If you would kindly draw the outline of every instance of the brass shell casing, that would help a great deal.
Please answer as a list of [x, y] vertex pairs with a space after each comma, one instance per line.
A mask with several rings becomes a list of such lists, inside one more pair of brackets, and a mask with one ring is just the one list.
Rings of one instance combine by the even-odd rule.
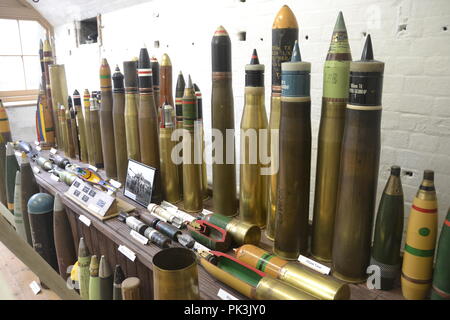
[[255, 297], [258, 300], [316, 300], [318, 299], [286, 283], [273, 278], [267, 277], [263, 277], [259, 282], [256, 288]]
[[179, 183], [178, 170], [177, 165], [173, 163], [171, 157], [171, 153], [173, 148], [176, 144], [176, 142], [171, 140], [171, 136], [174, 128], [159, 128], [160, 144], [160, 159], [161, 168], [162, 184], [164, 195], [164, 199], [171, 203], [177, 203], [181, 201], [181, 192]]
[[185, 248], [170, 248], [159, 251], [153, 258], [154, 300], [196, 300], [200, 299], [198, 279], [198, 275], [196, 257], [194, 252]]
[[[195, 147], [194, 138], [194, 133], [185, 129], [183, 135], [183, 205], [185, 212], [192, 213], [200, 212], [203, 208], [203, 202], [201, 174], [201, 165], [194, 162]], [[190, 150], [189, 154], [186, 150]]]
[[259, 244], [261, 236], [261, 232], [260, 228], [256, 225], [252, 224], [236, 219], [231, 219], [231, 221], [227, 224], [226, 229], [232, 236], [234, 240], [237, 244], [255, 244], [255, 245]]

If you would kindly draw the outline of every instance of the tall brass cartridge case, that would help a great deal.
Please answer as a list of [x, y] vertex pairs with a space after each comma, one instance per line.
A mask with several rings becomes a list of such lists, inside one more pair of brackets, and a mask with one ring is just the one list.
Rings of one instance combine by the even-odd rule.
[[73, 133], [72, 126], [72, 122], [71, 107], [72, 101], [71, 97], [68, 97], [68, 101], [67, 106], [64, 111], [65, 113], [65, 119], [67, 131], [67, 144], [66, 142], [68, 152], [66, 155], [72, 159], [76, 158], [76, 146], [75, 146]]
[[60, 124], [61, 138], [64, 154], [68, 157], [70, 157], [69, 152], [69, 144], [68, 142], [69, 136], [66, 118], [65, 113], [66, 115], [65, 109], [66, 111], [64, 104], [58, 104], [59, 111], [58, 115], [59, 119], [58, 119]]
[[256, 225], [261, 228], [266, 225], [267, 217], [267, 188], [268, 176], [263, 171], [265, 166], [261, 162], [261, 146], [267, 146], [267, 135], [265, 131], [268, 127], [268, 123], [265, 109], [264, 96], [264, 65], [259, 64], [258, 55], [254, 49], [251, 61], [245, 68], [245, 103], [241, 122], [240, 149], [240, 193], [239, 212], [240, 220]]
[[367, 277], [366, 271], [370, 258], [370, 249], [377, 188], [380, 147], [381, 104], [384, 63], [374, 60], [370, 35], [368, 35], [362, 56], [360, 61], [351, 62], [350, 67], [349, 101], [346, 110], [346, 118], [342, 143], [336, 217], [333, 242], [332, 257], [333, 263], [332, 267], [334, 276], [344, 281], [357, 283], [365, 281]]
[[276, 214], [277, 190], [278, 190], [278, 160], [279, 158], [277, 146], [278, 136], [277, 134], [280, 127], [281, 86], [281, 67], [282, 63], [288, 61], [292, 55], [294, 43], [298, 38], [298, 24], [295, 16], [288, 6], [284, 5], [279, 11], [276, 16], [272, 26], [272, 77], [271, 100], [269, 124], [269, 147], [271, 159], [271, 165], [273, 169], [269, 178], [268, 203], [268, 207], [267, 222], [265, 232], [268, 239], [273, 240], [274, 238]]
[[198, 134], [197, 138], [201, 143], [201, 153], [202, 161], [201, 166], [202, 182], [202, 186], [203, 200], [208, 199], [209, 195], [208, 194], [208, 183], [206, 163], [205, 156], [205, 146], [204, 135], [203, 116], [203, 112], [202, 95], [199, 87], [194, 83], [193, 85], [195, 93], [197, 104], [197, 120], [194, 125], [195, 127], [194, 131]]
[[151, 201], [158, 204], [162, 201], [161, 179], [159, 147], [158, 116], [155, 105], [155, 102], [153, 94], [152, 75], [152, 70], [148, 53], [146, 48], [141, 48], [138, 65], [139, 93], [138, 125], [141, 162], [156, 169], [152, 188]]
[[201, 173], [201, 165], [200, 148], [201, 144], [196, 137], [194, 133], [194, 123], [197, 118], [197, 110], [196, 99], [190, 76], [189, 75], [183, 98], [183, 201], [184, 210], [190, 213], [195, 212], [200, 212], [203, 208], [203, 201]]
[[425, 170], [423, 176], [423, 180], [413, 201], [407, 225], [401, 277], [402, 295], [409, 300], [419, 300], [426, 299], [431, 288], [433, 273], [433, 263], [435, 252], [437, 233], [438, 205], [434, 183], [434, 172], [431, 170]]
[[72, 104], [72, 100], [70, 96], [69, 97], [69, 112], [71, 125], [73, 146], [75, 153], [75, 157], [77, 160], [81, 160], [80, 156], [81, 156], [79, 129], [77, 123], [76, 112]]
[[102, 148], [103, 159], [105, 171], [107, 178], [117, 179], [117, 171], [115, 149], [115, 147], [113, 117], [113, 100], [112, 91], [111, 72], [107, 60], [103, 57], [100, 69], [101, 103], [99, 113], [100, 117], [100, 124]]
[[[50, 80], [49, 66], [54, 63], [53, 58], [52, 49], [50, 43], [48, 39], [46, 39], [43, 44], [43, 59], [45, 78], [45, 84], [46, 100], [48, 112], [51, 113], [53, 128], [53, 133], [56, 143], [59, 133], [58, 129], [57, 112], [53, 109], [58, 106], [53, 105], [52, 92]], [[50, 143], [52, 141], [47, 141]]]
[[[168, 55], [164, 53], [161, 59], [159, 78], [160, 86], [160, 91], [159, 102], [155, 101], [159, 108], [159, 113], [163, 112], [161, 109], [167, 99], [167, 103], [171, 106], [175, 106], [173, 97], [172, 88], [172, 66], [171, 61]], [[175, 118], [175, 110], [173, 107], [173, 115]]]
[[[53, 110], [53, 119], [57, 125], [56, 127], [57, 139], [60, 139], [62, 143], [58, 140], [58, 148], [63, 151], [65, 147], [65, 140], [59, 137], [63, 138], [64, 134], [61, 129], [61, 124], [57, 121], [58, 117], [59, 104], [65, 105], [67, 102], [68, 93], [65, 69], [64, 65], [60, 64], [49, 64], [48, 67], [49, 77], [51, 90], [51, 102]], [[45, 45], [44, 47], [44, 55], [45, 53]], [[49, 94], [48, 90], [46, 94]], [[50, 99], [48, 99], [48, 104]]]
[[345, 111], [348, 95], [349, 68], [351, 59], [351, 55], [346, 28], [342, 13], [340, 12], [337, 19], [324, 67], [322, 108], [318, 141], [313, 223], [311, 246], [311, 253], [318, 260], [330, 262], [332, 255], [332, 245], [334, 226], [340, 162], [340, 156], [345, 117]]
[[90, 103], [90, 94], [87, 88], [84, 91], [83, 98], [83, 102], [85, 126], [85, 132], [87, 145], [88, 161], [89, 164], [94, 166], [95, 164], [95, 154], [94, 150], [93, 137], [91, 127]]
[[273, 255], [266, 251], [253, 245], [245, 245], [237, 249], [236, 254], [237, 259], [265, 273], [269, 276], [278, 279], [298, 288], [315, 297], [322, 300], [345, 300], [350, 298], [350, 289], [348, 285], [339, 282], [330, 277], [324, 276], [308, 269], [295, 262], [290, 262]]
[[291, 61], [282, 63], [282, 82], [281, 105], [279, 160], [278, 187], [274, 249], [275, 254], [285, 259], [296, 260], [300, 254], [306, 254], [308, 250], [308, 230], [310, 183], [311, 139], [311, 128], [310, 111], [311, 107], [310, 92], [310, 76], [311, 64], [307, 62], [302, 62], [297, 42], [296, 41]]
[[401, 168], [397, 166], [391, 166], [391, 174], [381, 197], [376, 220], [370, 265], [375, 265], [379, 266], [381, 275], [380, 284], [382, 290], [388, 290], [392, 289], [400, 270], [400, 250], [403, 233], [404, 215], [404, 209], [403, 192], [400, 177]]
[[138, 111], [136, 98], [137, 92], [137, 76], [136, 63], [133, 61], [125, 61], [124, 64], [125, 92], [125, 103], [124, 116], [125, 122], [126, 142], [128, 159], [132, 159], [141, 162], [141, 157], [139, 143], [138, 115]]
[[99, 100], [99, 92], [93, 91], [91, 96], [90, 115], [90, 119], [91, 131], [93, 139], [92, 144], [93, 144], [94, 158], [95, 166], [98, 168], [103, 168], [104, 166], [102, 147], [101, 132], [100, 127]]
[[[181, 70], [177, 79], [175, 97], [175, 111], [176, 115], [175, 117], [176, 121], [175, 124], [177, 129], [183, 129], [183, 114], [182, 99], [184, 94], [185, 86], [185, 81]], [[179, 164], [177, 164], [179, 181], [180, 182], [181, 193], [183, 197], [183, 164], [182, 162]], [[178, 154], [182, 157], [182, 151]]]
[[161, 126], [159, 131], [160, 141], [161, 172], [163, 192], [163, 198], [171, 203], [177, 203], [181, 201], [181, 193], [178, 175], [178, 169], [176, 165], [172, 160], [171, 156], [172, 150], [176, 144], [176, 142], [171, 140], [171, 136], [173, 132], [174, 128], [173, 107], [169, 104], [163, 104], [161, 115]]
[[126, 138], [125, 119], [124, 112], [125, 110], [124, 77], [117, 65], [112, 78], [114, 86], [113, 89], [113, 119], [114, 131], [115, 149], [117, 172], [117, 178], [120, 183], [125, 183], [128, 162]]
[[159, 251], [153, 258], [153, 274], [154, 296], [154, 300], [200, 300], [196, 257], [193, 251], [185, 248], [169, 248]]
[[[223, 149], [217, 151], [213, 149], [213, 162], [212, 166], [213, 176], [213, 202], [214, 212], [227, 216], [233, 216], [237, 214], [236, 187], [235, 152], [234, 131], [234, 111], [232, 81], [231, 48], [231, 41], [229, 35], [223, 26], [219, 26], [213, 37], [211, 46], [212, 50], [212, 100], [211, 104], [212, 112], [212, 129], [218, 130], [222, 136], [223, 140], [223, 146], [216, 146]], [[233, 134], [230, 138], [227, 134], [227, 129], [233, 130]]]
[[77, 260], [76, 255], [75, 245], [73, 241], [72, 233], [69, 221], [64, 207], [61, 200], [61, 196], [56, 192], [54, 199], [53, 220], [53, 230], [56, 254], [59, 272], [60, 276], [64, 279], [68, 278], [70, 274], [68, 271], [68, 267], [74, 264]]
[[88, 149], [87, 144], [88, 144], [86, 135], [85, 122], [85, 118], [83, 115], [83, 110], [81, 102], [81, 98], [79, 93], [76, 89], [73, 94], [73, 98], [76, 117], [76, 121], [78, 124], [78, 130], [80, 146], [80, 160], [87, 163], [88, 161]]
[[152, 86], [153, 90], [154, 102], [155, 111], [157, 116], [158, 122], [159, 124], [160, 117], [160, 107], [159, 103], [160, 99], [160, 66], [158, 61], [156, 57], [152, 56], [150, 59], [150, 64], [152, 71]]

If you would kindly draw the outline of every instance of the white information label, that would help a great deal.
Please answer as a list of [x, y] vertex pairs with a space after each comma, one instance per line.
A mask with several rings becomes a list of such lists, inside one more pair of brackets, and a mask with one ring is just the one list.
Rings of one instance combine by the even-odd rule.
[[136, 258], [136, 257], [135, 253], [125, 246], [123, 245], [119, 245], [118, 250], [119, 251], [123, 254], [129, 259], [134, 262]]
[[40, 143], [38, 142], [40, 141], [35, 140], [34, 142], [37, 147]]
[[85, 216], [83, 215], [79, 215], [79, 220], [82, 221], [85, 225], [89, 227], [91, 224], [91, 220]]
[[217, 295], [219, 297], [223, 300], [239, 300], [239, 299], [235, 297], [226, 291], [221, 288], [220, 288]]
[[41, 290], [41, 288], [39, 284], [35, 281], [34, 281], [30, 283], [29, 286], [32, 290], [35, 295], [37, 295]]
[[55, 148], [51, 148], [50, 153], [54, 155], [58, 152], [57, 151]]
[[33, 169], [32, 169], [35, 174], [39, 174], [40, 173], [40, 169], [36, 166], [34, 166]]
[[142, 244], [145, 245], [148, 243], [148, 239], [134, 230], [131, 230], [130, 233], [131, 236], [136, 240]]
[[299, 262], [304, 265], [310, 268], [323, 274], [327, 275], [329, 274], [331, 269], [328, 267], [313, 260], [306, 257], [302, 255], [300, 255], [298, 259]]
[[112, 185], [116, 188], [119, 189], [122, 185], [121, 183], [113, 179], [110, 179], [109, 181], [111, 184]]
[[97, 172], [98, 168], [92, 165], [89, 165], [89, 169], [93, 170], [93, 171]]
[[109, 190], [107, 192], [108, 195], [112, 196], [114, 193], [113, 191]]
[[99, 213], [100, 209], [95, 205], [91, 203], [91, 204], [88, 205], [88, 209], [92, 210], [94, 213]]
[[50, 177], [51, 179], [57, 182], [59, 182], [59, 177], [53, 174], [51, 174]]
[[43, 149], [39, 146], [37, 146], [36, 149], [37, 151], [41, 151]]
[[18, 157], [22, 157], [20, 156], [22, 155], [20, 151], [15, 151], [15, 155]]

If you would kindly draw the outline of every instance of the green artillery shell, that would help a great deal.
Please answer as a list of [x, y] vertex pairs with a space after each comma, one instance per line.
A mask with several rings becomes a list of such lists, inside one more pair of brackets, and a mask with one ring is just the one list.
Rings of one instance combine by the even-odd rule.
[[63, 279], [67, 279], [70, 275], [68, 268], [73, 265], [76, 261], [76, 254], [75, 245], [73, 241], [72, 233], [68, 218], [63, 205], [61, 201], [61, 197], [57, 192], [54, 199], [53, 220], [53, 229], [55, 246], [59, 273]]
[[113, 275], [110, 267], [104, 255], [102, 255], [100, 260], [99, 269], [100, 292], [100, 300], [112, 300], [113, 298]]
[[217, 157], [216, 161], [212, 163], [213, 177], [213, 202], [214, 212], [227, 216], [233, 216], [237, 214], [236, 187], [236, 179], [234, 135], [226, 140], [228, 136], [226, 132], [228, 128], [234, 131], [234, 111], [232, 82], [231, 43], [229, 35], [222, 25], [215, 32], [212, 41], [212, 106], [212, 129], [220, 130], [223, 140], [223, 146], [218, 146], [218, 148], [222, 148], [221, 152], [214, 152], [213, 157]]
[[291, 61], [282, 63], [282, 70], [281, 81], [282, 87], [281, 100], [280, 141], [279, 151], [280, 155], [278, 179], [278, 192], [274, 246], [274, 253], [287, 260], [296, 260], [300, 254], [305, 254], [308, 249], [308, 229], [310, 182], [311, 143], [311, 128], [310, 111], [311, 107], [310, 94], [310, 77], [311, 63], [301, 61], [298, 43], [296, 41]]
[[198, 138], [202, 145], [201, 147], [202, 165], [201, 163], [202, 181], [202, 187], [203, 199], [207, 199], [209, 197], [208, 192], [208, 186], [207, 171], [205, 158], [204, 154], [205, 146], [204, 135], [203, 118], [203, 114], [202, 95], [199, 87], [194, 83], [193, 85], [197, 102], [197, 115], [198, 119], [195, 124], [196, 128], [195, 130], [198, 132], [199, 136]]
[[141, 158], [139, 142], [138, 117], [138, 111], [136, 98], [137, 88], [136, 76], [137, 78], [136, 63], [133, 61], [124, 61], [125, 93], [125, 108], [124, 112], [126, 136], [127, 154], [129, 159], [132, 159], [140, 162]]
[[65, 155], [67, 155], [71, 158], [76, 158], [76, 149], [75, 142], [74, 144], [75, 139], [73, 135], [72, 125], [71, 108], [72, 101], [71, 97], [68, 97], [68, 101], [67, 106], [65, 109], [65, 118], [67, 129], [67, 146], [68, 154]]
[[116, 265], [115, 268], [114, 272], [113, 287], [113, 300], [122, 300], [122, 290], [121, 285], [125, 278], [124, 274], [120, 265]]
[[161, 175], [164, 199], [171, 203], [178, 203], [181, 199], [181, 191], [179, 182], [177, 165], [172, 160], [171, 155], [172, 151], [176, 144], [176, 142], [171, 140], [171, 136], [174, 130], [174, 126], [173, 107], [168, 104], [163, 104], [161, 116], [161, 127], [159, 131], [160, 139]]
[[400, 250], [403, 233], [404, 207], [403, 192], [400, 177], [400, 167], [396, 166], [391, 166], [391, 175], [387, 183], [381, 198], [377, 214], [370, 265], [376, 265], [380, 267], [381, 277], [381, 290], [389, 290], [393, 288], [394, 282], [398, 275], [400, 270]]
[[113, 117], [114, 131], [115, 149], [117, 172], [118, 181], [123, 184], [125, 181], [128, 162], [127, 149], [125, 125], [125, 118], [124, 116], [125, 106], [124, 83], [123, 76], [118, 66], [117, 65], [112, 78], [114, 86], [113, 91]]
[[268, 195], [268, 209], [267, 222], [265, 234], [272, 241], [274, 237], [276, 213], [278, 170], [279, 165], [277, 163], [279, 157], [277, 153], [277, 142], [278, 136], [274, 137], [272, 142], [272, 134], [276, 135], [280, 127], [281, 85], [281, 64], [289, 60], [292, 55], [293, 46], [298, 37], [298, 24], [295, 16], [289, 7], [285, 5], [278, 11], [272, 26], [272, 81], [271, 100], [269, 126], [269, 141], [271, 160], [271, 165], [273, 169], [270, 179]]
[[22, 199], [21, 176], [21, 172], [18, 170], [16, 173], [15, 185], [14, 200], [14, 214], [15, 228], [17, 233], [21, 236], [23, 240], [32, 245], [31, 233], [27, 233], [24, 222], [23, 215], [22, 204], [21, 197]]
[[431, 297], [432, 300], [450, 300], [450, 208], [447, 215], [447, 216], [442, 227], [439, 239], [438, 244], [436, 255], [436, 261], [433, 278]]
[[[34, 174], [30, 165], [29, 160], [24, 151], [22, 154], [20, 167], [21, 175], [21, 183], [20, 181], [22, 191], [21, 200], [21, 205], [24, 225], [27, 236], [27, 239], [32, 239], [31, 234], [29, 215], [28, 209], [27, 205], [29, 200], [34, 194], [39, 193], [39, 188], [37, 184], [35, 179]], [[28, 244], [32, 245], [31, 240]]]
[[107, 178], [117, 179], [117, 172], [115, 151], [114, 138], [113, 115], [113, 98], [112, 93], [111, 72], [107, 61], [104, 57], [100, 69], [101, 102], [100, 109], [100, 125], [102, 144], [102, 149], [105, 171]]
[[[64, 65], [58, 64], [48, 64], [49, 75], [51, 90], [51, 98], [55, 123], [58, 118], [58, 114], [57, 113], [59, 109], [59, 104], [65, 105], [67, 102], [68, 93], [66, 77], [65, 69]], [[57, 127], [57, 139], [61, 138], [62, 142], [61, 146], [59, 139], [58, 142], [58, 148], [62, 150], [65, 148], [65, 141], [63, 137], [64, 134], [62, 130], [60, 121]], [[45, 54], [45, 42], [44, 44], [44, 56]]]
[[80, 94], [76, 89], [73, 94], [74, 105], [76, 117], [76, 120], [78, 124], [78, 130], [80, 146], [80, 160], [83, 162], [88, 162], [88, 154], [85, 124], [85, 120], [83, 114]]
[[95, 165], [95, 159], [94, 154], [95, 156], [93, 141], [93, 137], [91, 127], [90, 105], [90, 94], [87, 88], [84, 90], [83, 99], [84, 112], [85, 120], [85, 132], [87, 144], [88, 160], [89, 164], [91, 165]]
[[125, 279], [122, 283], [121, 289], [122, 291], [122, 299], [125, 300], [140, 300], [140, 282], [139, 278], [134, 277], [130, 277]]
[[72, 104], [72, 100], [70, 96], [69, 96], [68, 100], [69, 108], [70, 122], [71, 126], [72, 134], [73, 147], [75, 152], [75, 157], [77, 160], [81, 160], [80, 156], [81, 152], [80, 147], [80, 142], [79, 131], [77, 123], [76, 112]]
[[16, 173], [19, 169], [19, 165], [17, 161], [12, 143], [8, 142], [6, 146], [6, 152], [5, 150], [6, 159], [5, 180], [1, 183], [6, 185], [7, 207], [14, 214], [14, 191], [15, 185]]
[[253, 52], [250, 64], [246, 65], [245, 70], [245, 103], [241, 123], [241, 140], [240, 144], [241, 148], [240, 175], [240, 197], [239, 216], [241, 220], [258, 226], [262, 228], [266, 225], [267, 217], [267, 175], [263, 171], [265, 166], [260, 162], [261, 146], [267, 146], [267, 136], [264, 131], [268, 129], [268, 123], [265, 109], [264, 96], [264, 65], [259, 63], [256, 48]]
[[[183, 127], [183, 115], [182, 98], [184, 94], [185, 85], [185, 81], [182, 73], [181, 70], [178, 76], [176, 86], [175, 101], [176, 125], [176, 129], [182, 129]], [[183, 194], [183, 167], [182, 163], [181, 163], [177, 165], [178, 169], [178, 175], [180, 183], [181, 190], [181, 194]], [[182, 151], [181, 149], [180, 155], [182, 158]]]
[[160, 91], [160, 67], [158, 61], [153, 55], [150, 60], [150, 63], [152, 71], [152, 85], [154, 98], [154, 102], [155, 110], [158, 117], [159, 115], [159, 111]]
[[409, 300], [422, 300], [427, 298], [432, 284], [433, 268], [433, 263], [435, 252], [437, 233], [438, 206], [434, 181], [434, 171], [430, 170], [425, 170], [423, 176], [423, 180], [413, 201], [407, 223], [401, 278], [402, 295]]
[[311, 252], [316, 259], [330, 263], [332, 254], [332, 245], [336, 206], [336, 202], [340, 162], [340, 156], [345, 117], [345, 112], [348, 93], [349, 70], [351, 57], [346, 28], [342, 13], [340, 12], [337, 19], [324, 67], [322, 108], [319, 132], [314, 207]]
[[55, 244], [53, 230], [53, 208], [54, 204], [53, 197], [46, 193], [36, 193], [28, 200], [27, 208], [29, 215], [29, 219], [31, 230], [32, 240], [35, 251], [39, 253], [53, 269], [58, 270], [58, 265], [56, 255]]
[[363, 282], [367, 277], [366, 271], [370, 258], [370, 248], [376, 197], [380, 149], [381, 100], [384, 63], [374, 60], [370, 36], [368, 34], [361, 61], [351, 62], [350, 69], [349, 101], [347, 105], [340, 163], [340, 173], [332, 253], [333, 263], [333, 275], [344, 281], [353, 282]]
[[46, 96], [47, 108], [48, 108], [52, 118], [52, 122], [54, 130], [54, 137], [57, 139], [59, 135], [59, 130], [57, 112], [55, 109], [56, 105], [53, 105], [52, 92], [50, 79], [49, 66], [54, 63], [53, 58], [52, 49], [49, 40], [46, 39], [43, 44], [43, 58], [45, 77], [45, 84]]
[[99, 100], [98, 102], [99, 96], [99, 92], [94, 91], [91, 95], [90, 116], [91, 134], [92, 132], [93, 142], [94, 160], [96, 168], [103, 168], [104, 164], [102, 146], [100, 125], [100, 121]]
[[151, 202], [159, 204], [162, 200], [161, 180], [159, 146], [158, 117], [155, 105], [152, 83], [152, 70], [148, 53], [147, 48], [141, 48], [138, 66], [139, 88], [139, 94], [140, 100], [139, 104], [138, 117], [139, 138], [141, 158], [141, 162], [156, 169], [154, 181], [152, 188]]
[[183, 98], [183, 182], [183, 198], [184, 210], [190, 213], [195, 212], [200, 212], [203, 208], [203, 200], [201, 174], [201, 159], [199, 153], [199, 149], [195, 147], [200, 143], [194, 140], [194, 123], [197, 118], [197, 110], [196, 99], [190, 76], [189, 75]]
[[100, 291], [100, 287], [99, 268], [99, 264], [98, 259], [96, 255], [92, 255], [91, 260], [90, 258], [89, 273], [90, 274], [89, 281], [89, 300], [101, 300]]
[[78, 265], [79, 269], [78, 271], [79, 277], [79, 281], [80, 295], [83, 300], [89, 300], [89, 285], [90, 273], [89, 269], [91, 258], [89, 251], [86, 245], [83, 237], [79, 240], [78, 255]]

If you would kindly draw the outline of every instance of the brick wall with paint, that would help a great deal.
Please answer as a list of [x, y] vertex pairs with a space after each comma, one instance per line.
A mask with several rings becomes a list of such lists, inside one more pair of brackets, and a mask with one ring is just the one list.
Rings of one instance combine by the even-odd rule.
[[[140, 47], [145, 44], [151, 54], [159, 59], [164, 52], [168, 53], [173, 63], [174, 81], [179, 70], [191, 75], [193, 79], [201, 88], [203, 95], [205, 135], [210, 140], [211, 116], [210, 112], [211, 70], [210, 44], [215, 29], [222, 24], [231, 36], [233, 52], [233, 81], [235, 100], [235, 127], [239, 128], [243, 108], [244, 80], [244, 67], [250, 60], [252, 49], [257, 48], [261, 64], [266, 64], [266, 109], [269, 114], [271, 46], [271, 26], [276, 13], [283, 4], [288, 4], [296, 15], [300, 29], [299, 41], [303, 60], [313, 63], [311, 76], [313, 145], [311, 173], [311, 180], [315, 179], [317, 139], [320, 114], [323, 63], [327, 52], [332, 31], [339, 10], [343, 11], [349, 35], [353, 58], [359, 59], [366, 34], [371, 33], [374, 47], [375, 58], [386, 62], [383, 94], [382, 143], [378, 199], [382, 193], [391, 165], [396, 164], [403, 168], [402, 178], [405, 197], [405, 213], [407, 218], [411, 202], [421, 181], [423, 170], [427, 168], [435, 170], [439, 207], [439, 226], [443, 220], [450, 203], [450, 30], [450, 2], [446, 0], [351, 0], [279, 1], [260, 0], [241, 2], [237, 0], [212, 1], [208, 0], [179, 1], [175, 2], [155, 0], [150, 2], [106, 13], [89, 9], [78, 13], [79, 18], [90, 18], [98, 13], [102, 14], [102, 25], [103, 45], [93, 44], [76, 47], [74, 27], [72, 20], [55, 27], [57, 62], [66, 64], [69, 92], [86, 88], [93, 90], [99, 88], [98, 71], [101, 57], [106, 57], [112, 67], [138, 55]], [[238, 31], [246, 31], [246, 41], [238, 41], [237, 35]], [[314, 183], [311, 183], [311, 199], [313, 199]], [[153, 43], [158, 40], [161, 45], [155, 49]], [[211, 171], [208, 167], [209, 180], [211, 181]], [[240, 148], [236, 145], [237, 158]]]

